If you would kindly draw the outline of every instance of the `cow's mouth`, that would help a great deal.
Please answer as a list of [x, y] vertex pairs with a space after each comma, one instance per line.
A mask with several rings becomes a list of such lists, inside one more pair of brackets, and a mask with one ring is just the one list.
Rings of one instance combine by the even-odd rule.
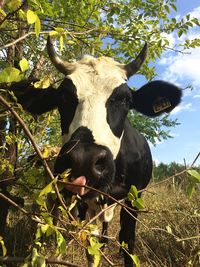
[[75, 178], [72, 182], [71, 180], [71, 184], [66, 184], [65, 187], [66, 189], [75, 194], [79, 194], [77, 195], [82, 196], [86, 194], [91, 190], [85, 187], [87, 184], [87, 180], [85, 176], [81, 176], [77, 178]]

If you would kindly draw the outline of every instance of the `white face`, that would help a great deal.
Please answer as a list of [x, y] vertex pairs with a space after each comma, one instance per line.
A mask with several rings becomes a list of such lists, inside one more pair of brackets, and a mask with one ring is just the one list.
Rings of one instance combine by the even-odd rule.
[[121, 137], [119, 138], [114, 135], [107, 121], [106, 107], [105, 105], [107, 100], [112, 93], [114, 89], [124, 83], [126, 79], [126, 73], [124, 69], [120, 67], [120, 64], [109, 58], [104, 57], [96, 59], [90, 56], [86, 56], [80, 61], [75, 64], [76, 70], [72, 73], [66, 77], [72, 80], [77, 90], [77, 94], [79, 103], [76, 109], [75, 115], [69, 129], [69, 133], [63, 136], [63, 144], [67, 142], [70, 138], [74, 131], [80, 127], [80, 126], [84, 126], [91, 130], [96, 143], [107, 146], [111, 151], [114, 158], [117, 156], [120, 146], [120, 141]]

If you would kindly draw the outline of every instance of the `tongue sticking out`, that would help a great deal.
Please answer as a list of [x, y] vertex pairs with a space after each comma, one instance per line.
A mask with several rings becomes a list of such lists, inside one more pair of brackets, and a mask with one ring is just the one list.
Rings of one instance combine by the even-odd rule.
[[71, 185], [67, 185], [64, 187], [68, 190], [81, 196], [86, 195], [84, 194], [88, 193], [89, 189], [82, 187], [86, 185], [86, 178], [85, 176], [81, 176], [79, 177], [74, 180], [73, 180]]

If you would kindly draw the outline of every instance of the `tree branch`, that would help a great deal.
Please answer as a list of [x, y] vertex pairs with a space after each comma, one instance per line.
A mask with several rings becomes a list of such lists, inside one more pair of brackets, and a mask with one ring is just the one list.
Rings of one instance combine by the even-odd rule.
[[24, 1], [17, 9], [12, 12], [8, 13], [0, 22], [0, 26], [8, 19], [14, 15], [16, 13], [26, 4], [27, 0], [24, 0]]
[[[21, 263], [25, 262], [26, 258], [24, 257], [14, 257], [6, 256], [4, 257], [0, 257], [0, 262], [5, 263]], [[54, 260], [50, 259], [46, 259], [46, 264], [53, 264], [51, 265], [57, 264], [70, 267], [82, 267], [81, 265], [73, 264], [67, 261]]]
[[[28, 137], [33, 146], [45, 169], [47, 173], [52, 180], [55, 180], [55, 178], [50, 169], [46, 161], [43, 157], [43, 156], [36, 143], [33, 136], [30, 131], [21, 118], [8, 102], [1, 96], [0, 97], [0, 103], [8, 109], [13, 115], [22, 127], [25, 133]], [[65, 210], [68, 210], [60, 194], [56, 183], [54, 183], [54, 186], [56, 194], [61, 204]], [[73, 219], [74, 221], [74, 218]]]

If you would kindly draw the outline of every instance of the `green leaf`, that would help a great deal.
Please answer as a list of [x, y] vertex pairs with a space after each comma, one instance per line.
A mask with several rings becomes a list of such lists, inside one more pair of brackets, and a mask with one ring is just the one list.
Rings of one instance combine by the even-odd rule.
[[135, 206], [139, 209], [144, 209], [145, 206], [144, 205], [143, 199], [141, 198], [137, 198], [134, 202], [134, 206]]
[[22, 72], [26, 71], [29, 67], [29, 63], [28, 62], [24, 57], [21, 61], [20, 59], [19, 65]]
[[60, 176], [60, 178], [63, 180], [61, 181], [68, 182], [69, 180], [69, 176], [71, 172], [71, 169], [68, 169], [64, 171]]
[[170, 9], [168, 5], [165, 5], [164, 8], [168, 14], [170, 13]]
[[55, 180], [53, 180], [53, 181], [49, 183], [46, 187], [41, 190], [39, 194], [39, 197], [46, 195], [51, 192], [53, 191], [53, 183], [55, 183]]
[[50, 85], [50, 80], [49, 76], [45, 76], [44, 78], [39, 81], [35, 82], [34, 85], [35, 88], [44, 89], [49, 87]]
[[21, 4], [21, 0], [10, 0], [9, 2], [8, 0], [7, 6], [8, 6], [10, 10], [14, 11], [18, 8], [19, 8]]
[[58, 252], [62, 254], [65, 254], [66, 252], [66, 241], [62, 234], [58, 231], [56, 231], [57, 245], [57, 255], [58, 253]]
[[35, 239], [37, 240], [41, 240], [40, 239], [42, 236], [41, 226], [39, 223], [37, 226], [37, 230], [35, 235]]
[[131, 187], [128, 194], [128, 198], [130, 201], [134, 200], [138, 198], [138, 191], [136, 187], [137, 186], [131, 185]]
[[8, 83], [12, 82], [16, 82], [20, 81], [23, 77], [23, 76], [20, 71], [19, 69], [12, 67], [8, 67], [6, 68], [2, 71], [0, 73], [0, 82], [4, 82]]
[[196, 183], [200, 183], [200, 173], [195, 170], [188, 170], [187, 173], [191, 175], [193, 179], [193, 182]]
[[46, 233], [50, 226], [47, 224], [43, 225], [41, 227], [41, 231], [44, 235]]
[[41, 23], [39, 18], [37, 15], [35, 22], [35, 32], [37, 37], [39, 37], [39, 36], [41, 29]]
[[72, 40], [68, 40], [67, 43], [67, 44], [72, 45], [76, 44], [74, 43], [76, 42]]
[[46, 266], [45, 257], [43, 255], [39, 254], [36, 248], [33, 248], [32, 254], [32, 258], [31, 262], [32, 266], [37, 267], [44, 267]]
[[171, 3], [170, 2], [170, 6], [171, 6], [173, 10], [177, 12], [177, 8], [175, 4]]
[[48, 33], [50, 34], [48, 35], [53, 36], [58, 36], [60, 34], [56, 31], [52, 31]]
[[19, 11], [19, 15], [20, 19], [25, 20], [27, 19], [27, 14], [23, 11], [25, 10], [20, 9]]
[[197, 18], [193, 18], [192, 21], [195, 25], [200, 26], [200, 22]]
[[177, 23], [176, 18], [173, 18], [171, 19], [173, 23], [176, 23], [176, 21]]
[[62, 34], [59, 39], [60, 45], [60, 51], [64, 50], [63, 49], [64, 43], [64, 39]]
[[91, 237], [89, 241], [90, 242], [90, 246], [87, 249], [89, 254], [93, 256], [94, 260], [94, 265], [92, 266], [97, 267], [99, 265], [100, 259], [100, 254], [99, 249], [104, 245], [101, 243], [99, 243], [98, 239], [94, 237]]
[[190, 183], [187, 188], [187, 193], [189, 198], [192, 198], [192, 196], [195, 191], [195, 184], [194, 183]]
[[140, 267], [140, 261], [137, 255], [130, 255], [136, 267]]
[[32, 24], [35, 23], [38, 17], [35, 13], [36, 12], [31, 11], [33, 10], [28, 10], [27, 13], [27, 20], [28, 24]]
[[53, 187], [53, 183], [57, 182], [56, 181], [56, 179], [55, 179], [51, 182], [45, 187], [40, 191], [39, 195], [37, 195], [36, 200], [37, 204], [39, 205], [46, 210], [47, 210], [47, 206], [46, 195], [52, 192], [54, 192]]
[[4, 242], [1, 236], [0, 237], [0, 243], [2, 248], [3, 256], [3, 257], [6, 256], [7, 252], [7, 250], [5, 246]]
[[184, 32], [182, 29], [178, 31], [178, 37], [182, 37], [181, 36]]
[[128, 250], [128, 244], [123, 241], [122, 241], [121, 245], [123, 249], [124, 248], [126, 250]]
[[44, 159], [45, 157], [45, 159], [49, 157], [50, 153], [48, 148], [45, 146], [44, 146], [42, 150], [42, 155]]
[[65, 34], [65, 32], [64, 28], [60, 27], [55, 27], [56, 32], [61, 35]]

